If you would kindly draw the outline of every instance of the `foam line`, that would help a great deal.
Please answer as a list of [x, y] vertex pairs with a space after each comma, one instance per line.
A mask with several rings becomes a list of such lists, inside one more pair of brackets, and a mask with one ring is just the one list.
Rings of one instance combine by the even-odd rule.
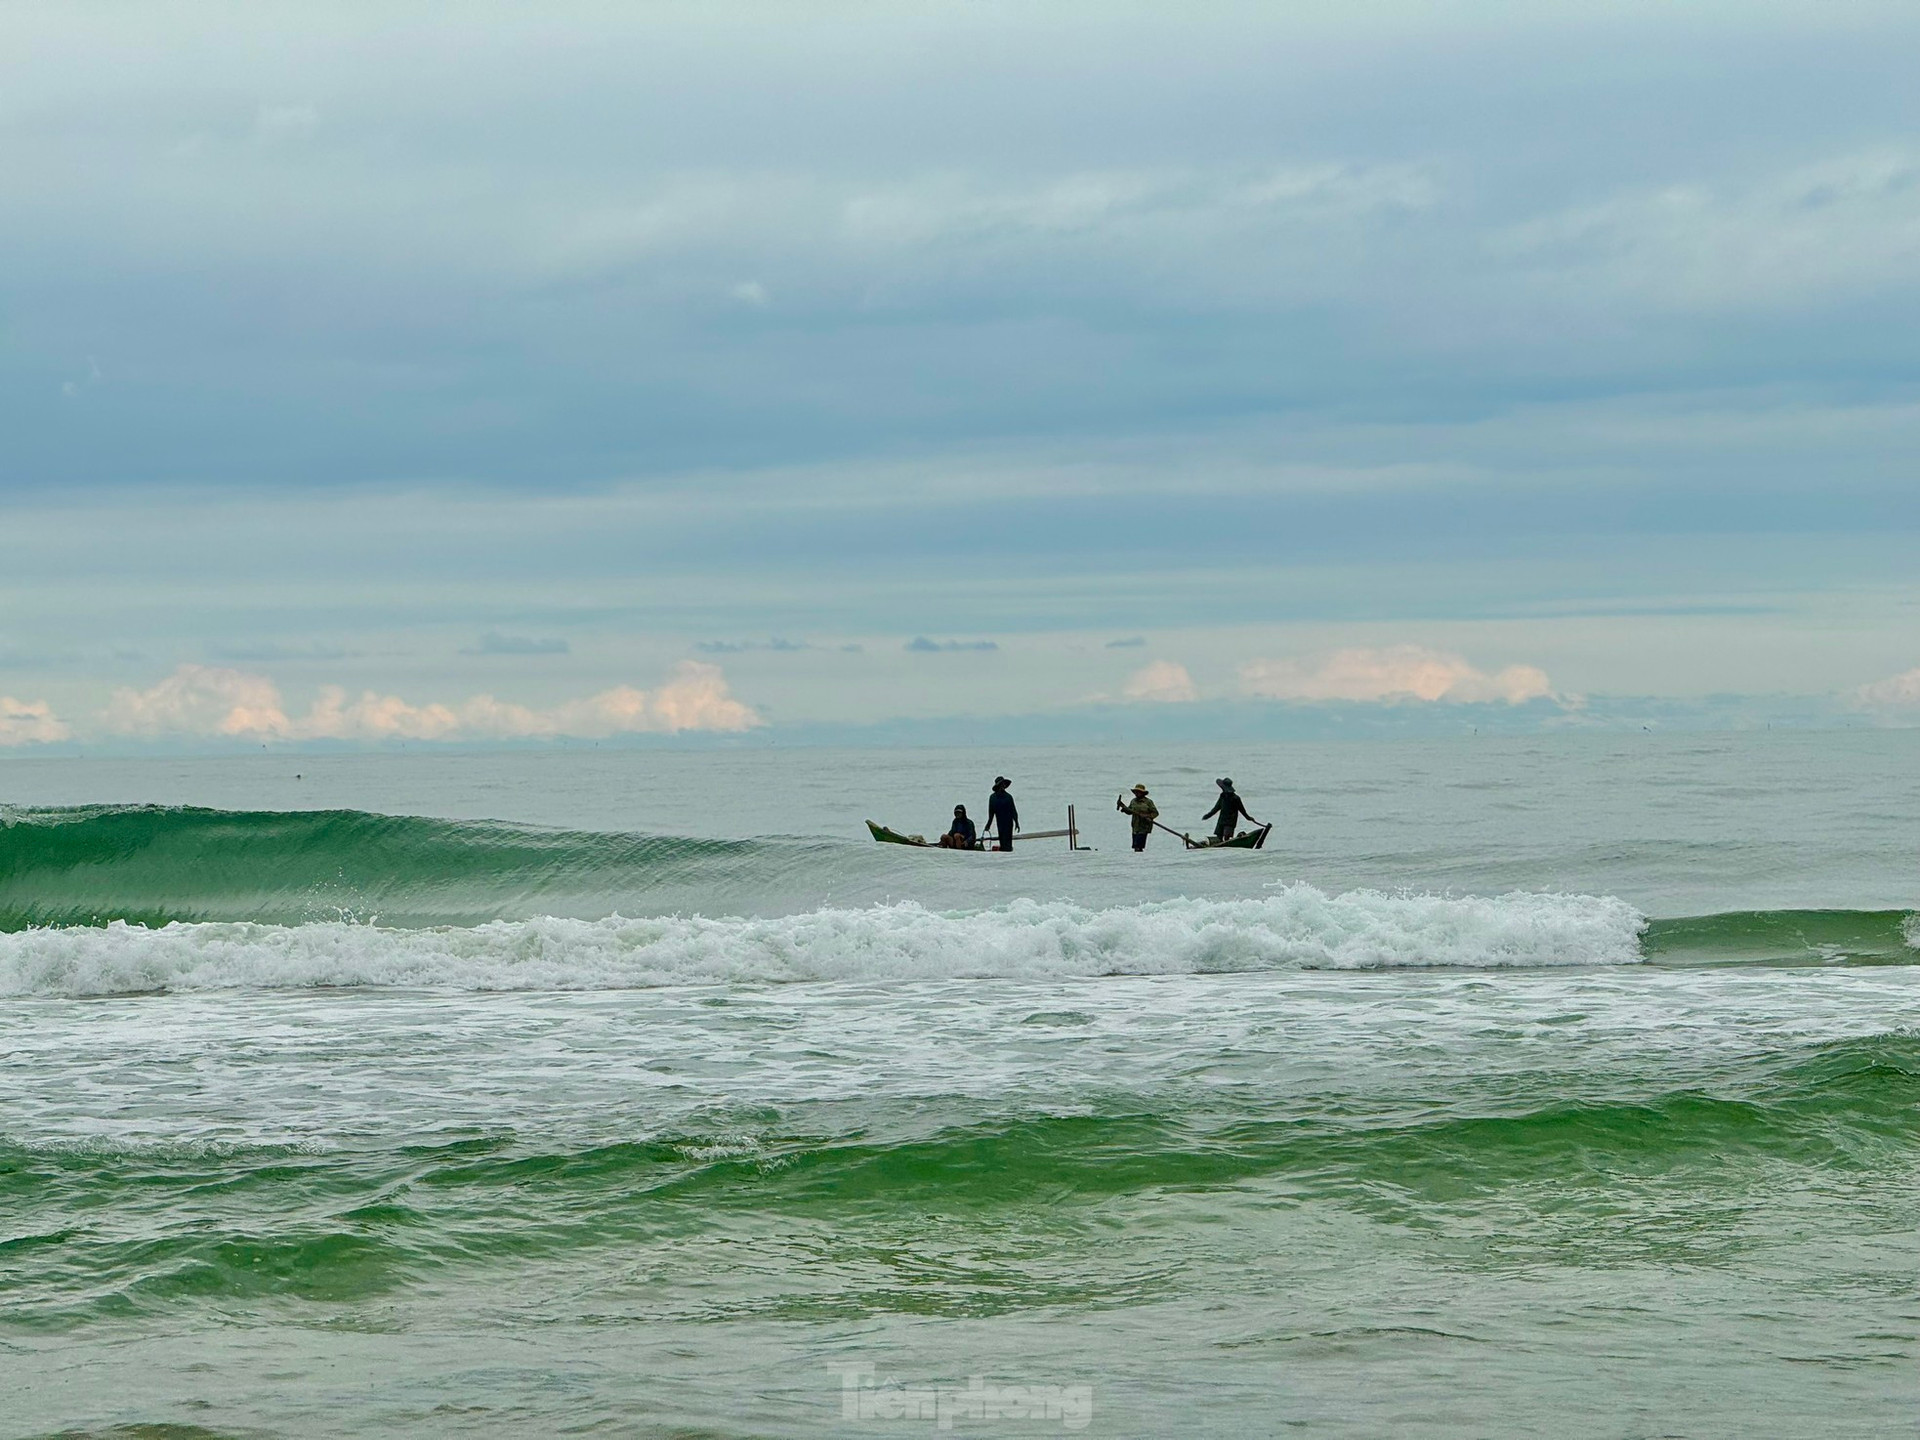
[[99, 995], [165, 989], [290, 988], [320, 986], [424, 986], [472, 990], [611, 989], [722, 982], [907, 981], [922, 978], [1057, 978], [1300, 969], [1615, 965], [1639, 962], [1644, 916], [1612, 897], [1517, 892], [1488, 898], [1355, 891], [1335, 897], [1298, 883], [1256, 900], [1183, 899], [1107, 909], [1031, 900], [973, 913], [941, 913], [910, 903], [823, 910], [776, 918], [535, 919], [413, 931], [329, 921], [295, 926], [237, 922], [45, 928], [0, 935], [0, 994]]

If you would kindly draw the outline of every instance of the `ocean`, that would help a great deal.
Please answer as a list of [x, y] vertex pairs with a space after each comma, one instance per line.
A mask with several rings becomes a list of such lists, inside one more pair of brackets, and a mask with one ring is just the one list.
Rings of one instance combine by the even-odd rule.
[[[1074, 749], [609, 749], [0, 761], [0, 1428], [9, 1436], [634, 1435], [1911, 1436], [1920, 1397], [1920, 732], [1856, 731]], [[980, 815], [994, 773], [1010, 775], [1027, 829], [1058, 828], [1074, 804], [1089, 852], [1047, 839], [996, 856], [874, 845], [864, 820], [932, 835], [957, 802]], [[1263, 851], [1188, 853], [1164, 834], [1134, 856], [1112, 797], [1142, 781], [1173, 825], [1194, 830], [1227, 773], [1274, 833]]]

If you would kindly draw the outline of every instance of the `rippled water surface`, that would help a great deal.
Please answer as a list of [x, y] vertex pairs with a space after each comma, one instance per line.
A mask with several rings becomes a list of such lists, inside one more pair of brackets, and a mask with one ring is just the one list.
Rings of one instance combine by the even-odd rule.
[[[1226, 757], [1152, 752], [609, 753], [0, 764], [0, 1430], [7, 1434], [924, 1434], [974, 1434], [1881, 1435], [1911, 1433], [1920, 1405], [1920, 977], [1912, 942], [1915, 740], [1902, 734], [1275, 747]], [[1013, 775], [1029, 828], [1053, 827], [1074, 803], [1094, 854], [1043, 841], [1010, 857], [919, 853], [872, 845], [863, 818], [923, 831], [998, 770]], [[1109, 792], [1143, 778], [1181, 825], [1230, 765], [1275, 840], [1255, 854], [1128, 853]]]

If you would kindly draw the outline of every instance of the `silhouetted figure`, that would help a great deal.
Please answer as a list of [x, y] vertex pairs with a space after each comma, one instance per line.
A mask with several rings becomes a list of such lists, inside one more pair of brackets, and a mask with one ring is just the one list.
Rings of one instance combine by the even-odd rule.
[[978, 847], [977, 832], [975, 824], [968, 816], [964, 805], [957, 805], [954, 809], [952, 822], [949, 831], [941, 837], [940, 843], [943, 847], [971, 850]]
[[1221, 778], [1216, 782], [1221, 791], [1221, 795], [1213, 808], [1204, 815], [1202, 820], [1218, 816], [1213, 837], [1217, 843], [1232, 838], [1242, 817], [1256, 827], [1261, 824], [1247, 810], [1242, 799], [1235, 790], [1231, 778]]
[[1017, 809], [1008, 789], [1011, 782], [1006, 776], [996, 777], [988, 807], [987, 832], [996, 836], [995, 850], [1011, 851], [1015, 832], [1019, 829]]

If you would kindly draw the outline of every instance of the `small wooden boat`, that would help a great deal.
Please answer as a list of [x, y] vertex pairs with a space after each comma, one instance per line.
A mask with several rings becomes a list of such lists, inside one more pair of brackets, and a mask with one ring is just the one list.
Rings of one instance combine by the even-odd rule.
[[924, 848], [942, 848], [930, 845], [923, 836], [903, 834], [869, 820], [865, 822], [876, 842]]
[[[957, 848], [943, 846], [920, 835], [898, 832], [867, 819], [866, 824], [875, 842], [921, 848], [944, 849]], [[1019, 843], [1048, 839], [1068, 838], [1070, 850], [1081, 850], [1091, 848], [1079, 845], [1077, 824], [1074, 806], [1068, 806], [1067, 828], [1050, 831], [1020, 832], [1016, 838]], [[971, 850], [982, 851], [992, 848], [983, 841], [976, 841]]]
[[1155, 819], [1151, 824], [1157, 829], [1182, 840], [1186, 850], [1253, 849], [1262, 849], [1273, 824], [1263, 825], [1251, 830], [1241, 832], [1224, 840], [1211, 837], [1204, 840], [1196, 840], [1188, 833], [1176, 830]]
[[1181, 836], [1189, 850], [1230, 849], [1262, 849], [1273, 826], [1269, 823], [1256, 829], [1241, 832], [1225, 840], [1213, 840], [1197, 841], [1185, 834]]

